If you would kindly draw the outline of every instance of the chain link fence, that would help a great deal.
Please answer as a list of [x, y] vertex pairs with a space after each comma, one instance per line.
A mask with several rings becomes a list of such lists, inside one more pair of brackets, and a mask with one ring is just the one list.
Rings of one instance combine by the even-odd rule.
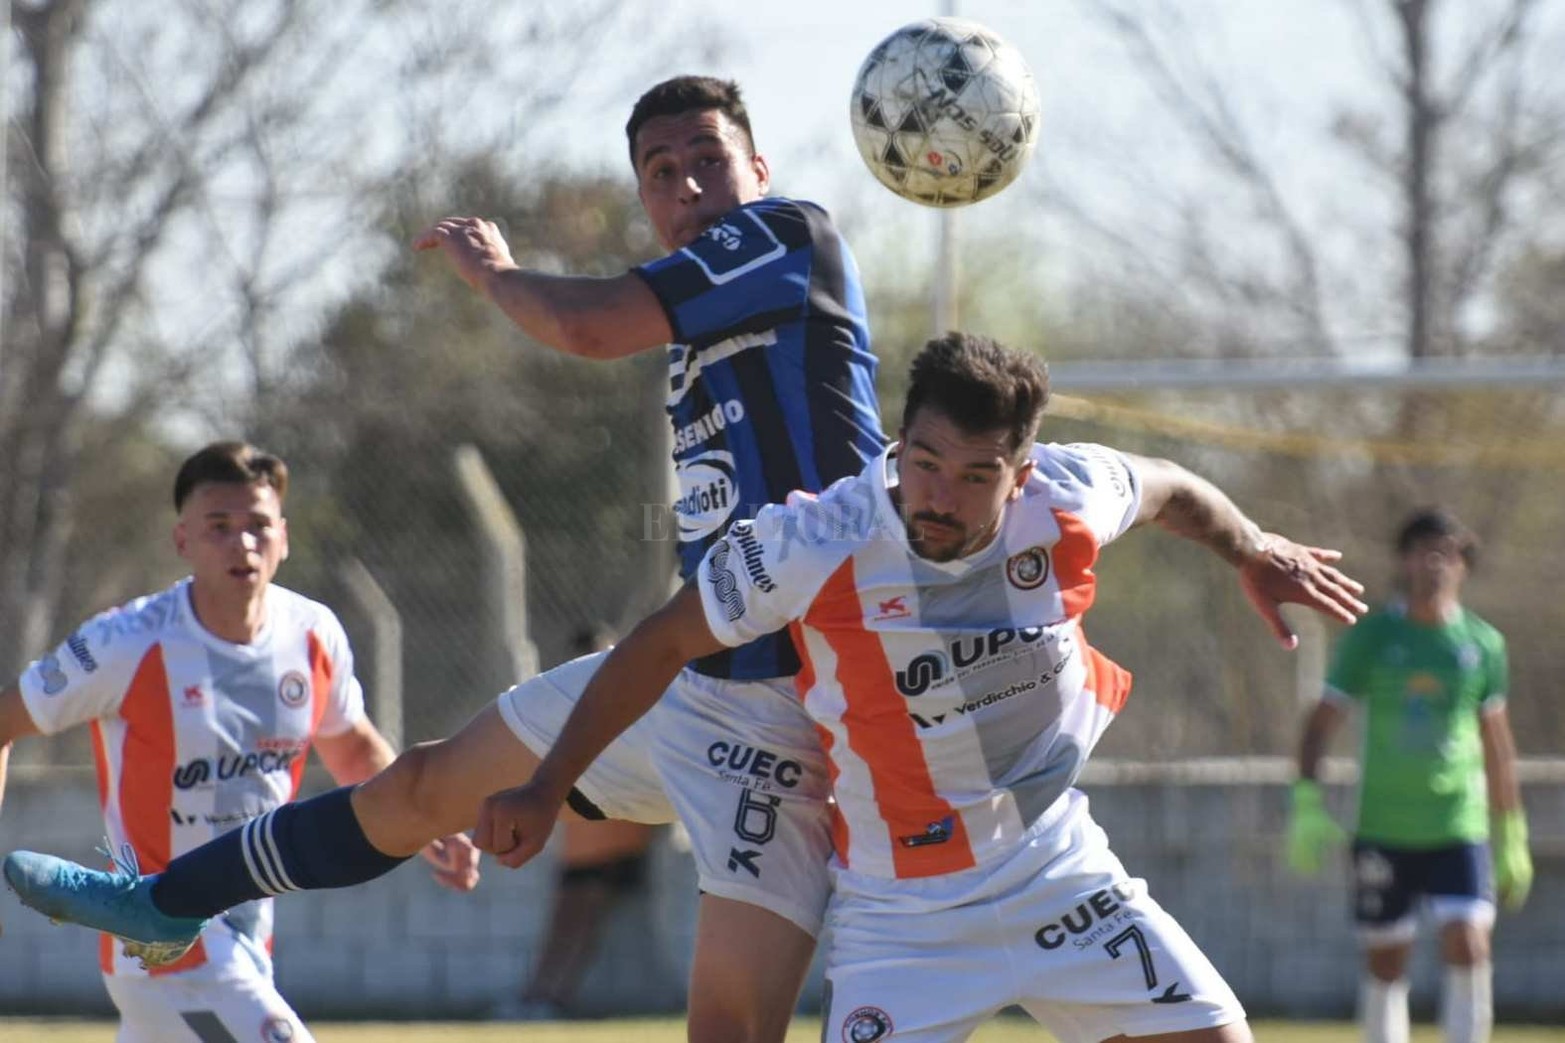
[[[525, 576], [507, 597], [525, 612], [524, 632], [542, 669], [568, 658], [583, 628], [624, 629], [662, 601], [671, 588], [675, 551], [664, 530], [669, 480], [659, 354], [608, 366], [560, 362], [533, 352], [520, 378], [496, 378], [484, 395], [503, 396], [507, 379], [530, 382], [527, 424], [511, 432], [467, 429], [459, 441], [410, 411], [344, 427], [322, 443], [320, 425], [284, 430], [269, 442], [295, 464], [296, 485], [289, 506], [293, 553], [279, 579], [335, 606], [349, 627], [373, 701], [376, 637], [371, 619], [346, 586], [344, 563], [361, 561], [400, 616], [405, 738], [410, 742], [447, 735], [516, 678], [527, 658], [497, 605], [495, 566], [454, 464], [461, 446], [475, 445], [526, 540]], [[1180, 461], [1219, 483], [1264, 526], [1346, 552], [1345, 568], [1365, 582], [1371, 602], [1393, 595], [1391, 540], [1406, 512], [1436, 501], [1454, 509], [1484, 541], [1466, 602], [1508, 636], [1512, 664], [1512, 716], [1522, 755], [1548, 755], [1565, 748], [1565, 711], [1551, 693], [1558, 666], [1556, 592], [1565, 586], [1565, 557], [1555, 536], [1565, 524], [1565, 503], [1557, 494], [1565, 437], [1556, 394], [1532, 389], [1401, 393], [1191, 391], [1059, 399], [1043, 433], [1054, 440], [1091, 440]], [[1135, 760], [1289, 753], [1295, 741], [1302, 700], [1314, 698], [1336, 626], [1295, 613], [1305, 645], [1293, 656], [1280, 649], [1244, 600], [1228, 567], [1193, 545], [1149, 529], [1130, 533], [1099, 560], [1099, 599], [1087, 621], [1092, 640], [1138, 676], [1133, 700], [1104, 741], [1103, 756]], [[77, 618], [177, 575], [178, 561], [161, 551], [135, 568], [106, 571], [72, 590]], [[22, 755], [81, 764], [88, 748], [78, 736]], [[156, 534], [169, 522], [166, 505], [147, 500], [140, 529]], [[887, 373], [886, 400], [895, 401], [897, 375]]]

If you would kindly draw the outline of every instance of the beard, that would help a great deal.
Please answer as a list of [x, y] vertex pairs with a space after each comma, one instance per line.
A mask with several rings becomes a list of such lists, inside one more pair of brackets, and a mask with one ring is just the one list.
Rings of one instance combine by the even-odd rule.
[[938, 562], [947, 562], [960, 557], [967, 549], [971, 541], [967, 528], [955, 519], [926, 512], [913, 515], [909, 540], [922, 558]]

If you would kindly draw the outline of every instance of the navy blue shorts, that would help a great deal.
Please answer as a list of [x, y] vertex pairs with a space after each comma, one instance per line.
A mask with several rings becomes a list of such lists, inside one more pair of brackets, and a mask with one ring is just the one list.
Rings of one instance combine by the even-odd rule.
[[1409, 918], [1422, 900], [1455, 900], [1455, 904], [1483, 901], [1492, 904], [1494, 895], [1489, 848], [1486, 843], [1467, 843], [1429, 849], [1407, 849], [1356, 839], [1353, 846], [1354, 917], [1361, 927], [1386, 927]]

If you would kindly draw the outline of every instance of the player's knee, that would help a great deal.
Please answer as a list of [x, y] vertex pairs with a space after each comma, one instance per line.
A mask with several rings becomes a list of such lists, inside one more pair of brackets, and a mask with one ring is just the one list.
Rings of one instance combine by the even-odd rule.
[[1483, 927], [1472, 923], [1459, 922], [1449, 924], [1441, 931], [1441, 945], [1443, 961], [1449, 965], [1470, 966], [1486, 963], [1489, 958], [1489, 946], [1488, 933]]
[[438, 742], [427, 742], [414, 745], [405, 750], [376, 778], [375, 783], [384, 783], [379, 796], [394, 803], [398, 812], [427, 828], [423, 830], [432, 838], [455, 830], [443, 821], [443, 804], [440, 786], [441, 774], [438, 767]]
[[715, 983], [709, 976], [703, 988], [701, 976], [692, 976], [686, 1029], [689, 1043], [783, 1043], [793, 1006], [791, 1002], [784, 1003], [769, 990], [741, 981], [726, 981], [714, 988]]
[[687, 1043], [784, 1043], [790, 1011], [778, 1016], [769, 1016], [751, 1007], [716, 997], [709, 998], [704, 1002], [692, 995], [687, 1023]]
[[1407, 948], [1400, 946], [1378, 946], [1369, 948], [1366, 952], [1366, 968], [1371, 975], [1380, 981], [1387, 982], [1397, 981], [1405, 975], [1408, 958]]

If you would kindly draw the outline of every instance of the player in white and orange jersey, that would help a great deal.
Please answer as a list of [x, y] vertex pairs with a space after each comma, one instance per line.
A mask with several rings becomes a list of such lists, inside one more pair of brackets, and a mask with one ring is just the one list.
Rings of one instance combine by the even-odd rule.
[[858, 476], [736, 524], [708, 552], [692, 584], [630, 634], [604, 662], [530, 784], [486, 799], [474, 840], [512, 866], [536, 854], [574, 780], [603, 746], [654, 702], [681, 662], [787, 624], [803, 661], [796, 691], [820, 730], [836, 797], [834, 874], [824, 1040], [852, 1043], [962, 1041], [993, 1012], [1019, 1004], [1066, 1043], [1135, 1037], [1182, 1043], [1237, 1043], [1251, 1039], [1241, 1007], [1216, 969], [1112, 854], [1074, 783], [1087, 756], [1128, 695], [1129, 674], [1089, 645], [1081, 625], [1095, 592], [1094, 564], [1102, 546], [1148, 520], [1208, 547], [1236, 567], [1244, 593], [1288, 648], [1296, 643], [1278, 607], [1292, 601], [1348, 623], [1364, 611], [1359, 585], [1333, 567], [1340, 555], [1261, 531], [1220, 490], [1176, 465], [1090, 445], [1033, 445], [1048, 391], [1040, 362], [981, 338], [951, 334], [926, 346], [914, 363], [900, 440]]
[[[856, 261], [828, 213], [813, 203], [777, 198], [737, 84], [705, 76], [675, 76], [654, 86], [638, 98], [625, 129], [639, 200], [666, 255], [618, 276], [565, 275], [521, 268], [492, 221], [455, 217], [435, 222], [413, 244], [438, 254], [541, 346], [584, 357], [608, 360], [660, 348], [668, 361], [668, 410], [680, 495], [667, 519], [680, 544], [680, 570], [688, 578], [729, 524], [795, 489], [818, 491], [859, 471], [885, 447], [874, 390], [877, 368]], [[791, 693], [799, 663], [787, 633], [776, 633], [692, 662], [655, 713], [598, 758], [570, 800], [576, 815], [653, 824], [681, 820], [690, 839], [700, 890], [688, 990], [688, 1034], [693, 1043], [781, 1043], [812, 958], [830, 887], [829, 778], [814, 727]], [[520, 682], [444, 740], [414, 745], [378, 776], [346, 792], [288, 804], [181, 857], [127, 889], [116, 877], [35, 851], [10, 852], [0, 872], [29, 908], [176, 954], [210, 916], [262, 895], [358, 885], [391, 870], [436, 837], [472, 826], [482, 797], [528, 779], [603, 656], [578, 659]]]
[[[329, 771], [342, 784], [366, 779], [392, 760], [394, 751], [366, 715], [346, 633], [331, 609], [271, 582], [289, 547], [282, 511], [289, 473], [282, 460], [238, 441], [208, 445], [185, 461], [176, 478], [174, 543], [192, 574], [164, 590], [135, 600], [90, 619], [0, 694], [0, 784], [11, 740], [90, 723], [108, 845], [116, 863], [149, 871], [164, 868], [171, 859], [294, 798], [312, 745]], [[120, 1043], [246, 1039], [308, 1041], [311, 1036], [272, 984], [272, 900], [262, 899], [236, 907], [206, 926], [195, 945], [176, 962], [147, 970], [138, 964], [138, 948], [102, 934], [99, 957], [109, 993], [121, 1014]], [[441, 882], [466, 891], [477, 882], [477, 853], [465, 835], [439, 841], [426, 851]]]

